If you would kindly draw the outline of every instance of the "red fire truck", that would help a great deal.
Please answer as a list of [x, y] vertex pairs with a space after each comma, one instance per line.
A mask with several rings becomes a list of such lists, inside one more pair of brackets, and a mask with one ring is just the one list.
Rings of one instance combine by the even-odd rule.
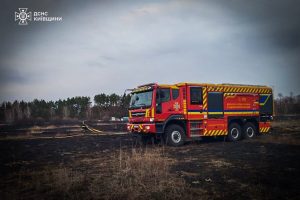
[[226, 136], [227, 140], [232, 141], [237, 141], [243, 138], [252, 138], [259, 134], [264, 134], [270, 132], [270, 122], [273, 117], [273, 98], [272, 89], [266, 86], [250, 85], [224, 84], [186, 83], [180, 83], [171, 85], [153, 83], [142, 85], [132, 90], [129, 111], [129, 122], [127, 126], [128, 131], [132, 133], [139, 134], [144, 142], [150, 137], [165, 141], [168, 145], [175, 146], [179, 146], [188, 140], [211, 136]]

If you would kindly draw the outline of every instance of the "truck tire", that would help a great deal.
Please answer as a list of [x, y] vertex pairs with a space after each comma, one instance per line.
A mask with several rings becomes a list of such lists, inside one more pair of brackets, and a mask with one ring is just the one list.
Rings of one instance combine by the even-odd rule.
[[185, 134], [184, 129], [180, 126], [176, 124], [172, 124], [167, 127], [165, 133], [165, 140], [167, 145], [174, 146], [180, 146], [184, 144], [185, 140]]
[[243, 136], [244, 138], [249, 139], [254, 138], [257, 134], [257, 129], [253, 123], [249, 122], [247, 122], [244, 126], [243, 132]]
[[227, 139], [230, 141], [236, 141], [240, 140], [242, 136], [242, 132], [241, 127], [238, 123], [231, 123], [229, 126]]

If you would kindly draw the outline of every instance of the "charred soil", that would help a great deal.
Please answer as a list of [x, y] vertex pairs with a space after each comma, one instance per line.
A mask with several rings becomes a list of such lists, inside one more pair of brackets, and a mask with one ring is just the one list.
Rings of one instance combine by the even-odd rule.
[[100, 135], [80, 133], [57, 137], [19, 137], [1, 138], [0, 143], [0, 199], [123, 199], [244, 199], [300, 199], [300, 193], [300, 138], [299, 121], [292, 122], [275, 122], [272, 133], [259, 136], [254, 139], [235, 142], [227, 142], [222, 138], [208, 138], [198, 142], [190, 142], [180, 147], [172, 147], [150, 144], [145, 147], [139, 145], [135, 139], [128, 134], [108, 134]]

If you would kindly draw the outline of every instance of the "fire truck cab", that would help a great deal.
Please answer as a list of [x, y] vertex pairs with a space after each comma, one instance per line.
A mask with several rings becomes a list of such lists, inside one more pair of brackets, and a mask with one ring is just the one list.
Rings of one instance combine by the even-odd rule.
[[237, 141], [243, 138], [252, 138], [259, 134], [269, 133], [270, 127], [270, 122], [273, 117], [273, 97], [271, 87], [252, 85], [218, 84], [192, 83], [180, 83], [171, 85], [152, 83], [139, 86], [132, 90], [129, 108], [129, 122], [127, 126], [128, 131], [134, 134], [139, 134], [144, 142], [151, 137], [162, 140], [172, 146], [179, 146], [188, 140], [211, 136], [225, 136], [230, 141]]

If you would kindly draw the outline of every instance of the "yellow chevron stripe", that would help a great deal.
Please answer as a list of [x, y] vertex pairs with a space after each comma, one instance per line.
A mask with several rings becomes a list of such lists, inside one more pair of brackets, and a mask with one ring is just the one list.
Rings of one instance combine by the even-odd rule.
[[268, 128], [266, 126], [265, 131], [266, 134], [268, 132]]
[[215, 130], [214, 132], [214, 136], [217, 135], [218, 131], [219, 130]]
[[212, 136], [215, 136], [217, 132], [217, 130], [213, 130], [213, 132]]
[[261, 93], [262, 89], [257, 89], [257, 93]]
[[210, 132], [209, 129], [206, 134], [206, 136], [209, 136]]

